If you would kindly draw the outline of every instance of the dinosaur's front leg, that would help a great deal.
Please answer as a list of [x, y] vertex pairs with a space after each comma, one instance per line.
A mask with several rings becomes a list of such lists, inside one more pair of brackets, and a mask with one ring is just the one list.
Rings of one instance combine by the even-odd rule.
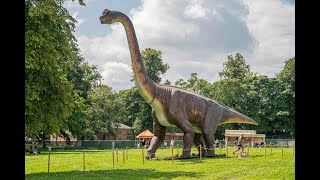
[[147, 151], [146, 159], [150, 159], [154, 157], [155, 157], [155, 153], [156, 151], [160, 146], [163, 142], [165, 137], [166, 129], [166, 127], [161, 125], [158, 120], [156, 114], [156, 113], [153, 109], [152, 112], [153, 123], [154, 135], [155, 135], [151, 140], [150, 145]]

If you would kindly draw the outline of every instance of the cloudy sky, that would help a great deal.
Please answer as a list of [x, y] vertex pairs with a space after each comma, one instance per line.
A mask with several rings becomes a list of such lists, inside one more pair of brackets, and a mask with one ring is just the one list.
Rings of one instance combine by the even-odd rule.
[[75, 34], [83, 56], [91, 65], [96, 65], [103, 78], [103, 84], [110, 86], [116, 91], [127, 89], [133, 85], [130, 81], [132, 71], [129, 51], [124, 28], [120, 23], [109, 25], [101, 25], [99, 18], [105, 8], [125, 13], [132, 20], [136, 33], [140, 49], [153, 48], [161, 51], [164, 62], [171, 67], [164, 76], [163, 80], [167, 79], [173, 83], [180, 78], [187, 80], [193, 72], [198, 73], [198, 77], [213, 82], [219, 80], [218, 74], [223, 68], [222, 63], [226, 61], [228, 55], [234, 55], [238, 52], [243, 55], [253, 72], [271, 77], [280, 71], [283, 67], [285, 60], [295, 55], [295, 0], [289, 0], [197, 0], [85, 0], [87, 6], [81, 6], [70, 0], [66, 0], [64, 5], [73, 17], [78, 21]]

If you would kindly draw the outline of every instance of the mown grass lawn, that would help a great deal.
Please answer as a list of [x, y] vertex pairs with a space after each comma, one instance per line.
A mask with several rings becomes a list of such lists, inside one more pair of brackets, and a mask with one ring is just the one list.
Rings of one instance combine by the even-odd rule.
[[[284, 148], [284, 153], [283, 158], [281, 148], [272, 148], [272, 154], [267, 147], [267, 157], [265, 158], [263, 148], [250, 148], [250, 157], [246, 158], [234, 158], [232, 154], [233, 148], [229, 148], [228, 159], [224, 158], [203, 158], [200, 163], [200, 159], [174, 160], [173, 164], [171, 160], [144, 160], [144, 165], [142, 159], [142, 153], [141, 149], [128, 149], [128, 159], [123, 164], [123, 150], [119, 148], [118, 157], [118, 162], [115, 154], [115, 163], [113, 168], [112, 159], [112, 150], [85, 150], [85, 173], [83, 165], [83, 150], [61, 151], [53, 150], [50, 155], [50, 172], [48, 175], [48, 152], [42, 152], [38, 155], [26, 155], [25, 160], [25, 175], [26, 179], [60, 180], [64, 179], [73, 180], [71, 179], [80, 180], [95, 179], [99, 180], [104, 179], [139, 179], [143, 180], [150, 179], [158, 180], [179, 179], [246, 179], [255, 179], [259, 180], [264, 179], [295, 179], [295, 159], [292, 148]], [[159, 158], [171, 157], [171, 149], [158, 149], [156, 156]], [[220, 154], [220, 150], [218, 148], [215, 154]], [[196, 149], [192, 148], [192, 153], [196, 153]], [[225, 149], [221, 149], [221, 153], [226, 153]], [[177, 149], [174, 149], [174, 154], [177, 154]], [[179, 155], [182, 149], [180, 147]], [[144, 155], [147, 153], [144, 150]]]

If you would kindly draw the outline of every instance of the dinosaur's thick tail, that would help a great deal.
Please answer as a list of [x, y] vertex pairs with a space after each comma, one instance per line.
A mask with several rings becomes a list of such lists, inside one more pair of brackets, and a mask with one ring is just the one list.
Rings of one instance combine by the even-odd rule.
[[223, 108], [222, 117], [220, 122], [219, 125], [227, 123], [243, 123], [248, 124], [259, 125], [254, 120], [232, 109], [228, 108]]

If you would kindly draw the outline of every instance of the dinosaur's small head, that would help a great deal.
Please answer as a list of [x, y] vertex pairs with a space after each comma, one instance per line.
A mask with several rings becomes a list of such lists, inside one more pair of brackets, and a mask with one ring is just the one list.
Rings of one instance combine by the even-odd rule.
[[111, 24], [118, 21], [119, 17], [121, 14], [121, 13], [116, 11], [112, 11], [108, 9], [105, 9], [100, 17], [101, 24]]
[[105, 9], [100, 17], [101, 24], [110, 24], [114, 23], [112, 22], [113, 16], [113, 11], [108, 10], [110, 9]]

